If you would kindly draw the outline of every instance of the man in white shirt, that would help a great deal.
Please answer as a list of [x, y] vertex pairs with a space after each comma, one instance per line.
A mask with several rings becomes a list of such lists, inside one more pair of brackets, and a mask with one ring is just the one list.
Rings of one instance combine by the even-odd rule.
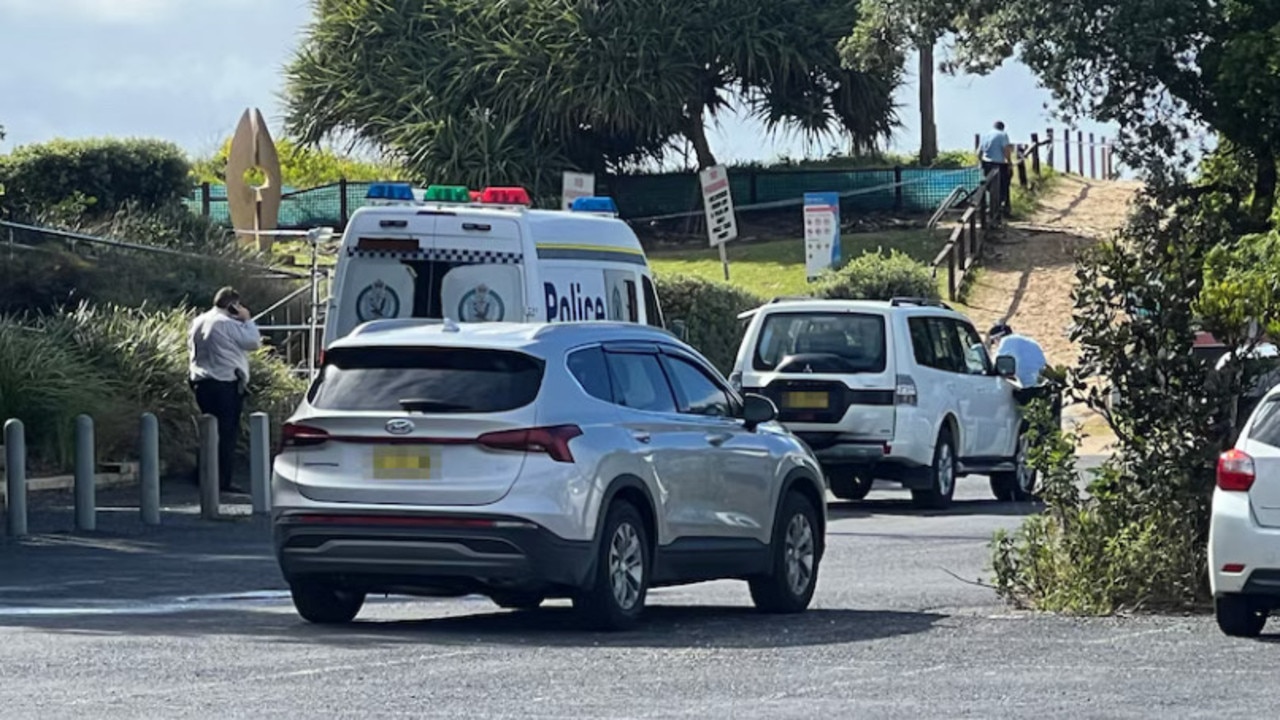
[[243, 400], [249, 381], [249, 352], [262, 347], [261, 335], [248, 309], [241, 305], [238, 291], [225, 286], [216, 293], [213, 308], [195, 318], [191, 326], [188, 339], [190, 381], [201, 413], [211, 415], [217, 419], [219, 439], [218, 456], [220, 489], [225, 492], [233, 491], [232, 481], [236, 447], [240, 429]]
[[988, 333], [988, 342], [996, 345], [995, 356], [1012, 356], [1016, 362], [1017, 377], [1022, 387], [1029, 388], [1040, 384], [1042, 371], [1047, 365], [1047, 359], [1040, 345], [1031, 338], [1015, 333], [1008, 324], [1000, 323], [993, 326]]

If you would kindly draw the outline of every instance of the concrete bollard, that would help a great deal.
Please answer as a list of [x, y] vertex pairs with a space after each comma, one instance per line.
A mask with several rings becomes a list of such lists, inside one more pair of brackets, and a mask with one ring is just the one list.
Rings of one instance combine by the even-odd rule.
[[219, 436], [216, 418], [207, 414], [201, 416], [199, 422], [199, 490], [201, 517], [210, 520], [219, 518], [220, 514], [219, 462], [218, 453]]
[[153, 413], [144, 413], [141, 420], [140, 457], [140, 509], [141, 519], [144, 524], [154, 526], [160, 524], [159, 441], [158, 420]]
[[12, 419], [5, 421], [4, 430], [6, 462], [7, 514], [6, 534], [11, 537], [22, 537], [28, 535], [27, 512], [26, 453], [24, 425], [21, 420]]
[[75, 420], [74, 490], [75, 524], [77, 530], [86, 531], [94, 531], [96, 527], [96, 458], [93, 420], [90, 416], [81, 414]]
[[250, 415], [250, 490], [253, 514], [266, 514], [270, 512], [270, 457], [269, 446], [270, 442], [269, 419], [267, 413], [257, 412]]

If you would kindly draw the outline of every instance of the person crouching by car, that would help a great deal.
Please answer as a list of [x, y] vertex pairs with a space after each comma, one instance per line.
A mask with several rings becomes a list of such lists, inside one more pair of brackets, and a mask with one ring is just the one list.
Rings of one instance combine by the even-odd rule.
[[219, 486], [223, 492], [237, 492], [232, 482], [235, 463], [235, 455], [241, 424], [241, 413], [249, 379], [249, 353], [262, 345], [261, 335], [248, 309], [241, 304], [239, 292], [229, 287], [224, 287], [217, 292], [211, 309], [195, 318], [191, 326], [188, 339], [190, 382], [201, 413], [213, 416], [217, 422], [219, 443], [218, 448]]
[[1043, 372], [1048, 366], [1047, 358], [1041, 346], [1032, 338], [1016, 333], [1007, 323], [997, 323], [988, 332], [988, 342], [993, 346], [994, 357], [1008, 356], [1013, 357], [1016, 362], [1016, 377], [1021, 387], [1013, 392], [1020, 405], [1025, 405], [1037, 398], [1048, 398], [1052, 401], [1054, 417], [1060, 420], [1061, 406], [1061, 398], [1054, 392], [1053, 387], [1044, 381]]

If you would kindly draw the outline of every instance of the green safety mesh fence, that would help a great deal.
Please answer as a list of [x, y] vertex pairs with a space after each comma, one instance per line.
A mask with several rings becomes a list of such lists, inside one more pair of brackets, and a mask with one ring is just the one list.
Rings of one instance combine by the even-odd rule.
[[[800, 205], [806, 192], [841, 192], [843, 212], [898, 211], [912, 213], [931, 212], [958, 186], [970, 191], [981, 182], [979, 168], [956, 169], [779, 170], [730, 169], [730, 182], [734, 205], [741, 211], [757, 205]], [[613, 196], [624, 219], [634, 220], [702, 213], [701, 195], [696, 173], [616, 176], [602, 178], [596, 193]], [[364, 205], [368, 182], [345, 183], [346, 205], [342, 201], [341, 183], [300, 190], [285, 188], [279, 219], [280, 228], [300, 228], [345, 225], [346, 217]], [[225, 185], [209, 185], [207, 200], [204, 187], [197, 187], [185, 203], [196, 213], [206, 213], [218, 222], [230, 224]]]

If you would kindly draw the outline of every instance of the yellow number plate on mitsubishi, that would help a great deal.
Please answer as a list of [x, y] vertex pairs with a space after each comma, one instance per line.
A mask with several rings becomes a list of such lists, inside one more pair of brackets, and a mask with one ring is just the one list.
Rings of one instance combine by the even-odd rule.
[[424, 447], [406, 446], [385, 446], [373, 448], [373, 478], [385, 480], [427, 480], [432, 479], [436, 464], [430, 450]]
[[807, 392], [789, 392], [785, 394], [784, 399], [785, 406], [790, 409], [826, 409], [828, 406], [829, 396], [827, 392], [819, 392], [809, 391]]

